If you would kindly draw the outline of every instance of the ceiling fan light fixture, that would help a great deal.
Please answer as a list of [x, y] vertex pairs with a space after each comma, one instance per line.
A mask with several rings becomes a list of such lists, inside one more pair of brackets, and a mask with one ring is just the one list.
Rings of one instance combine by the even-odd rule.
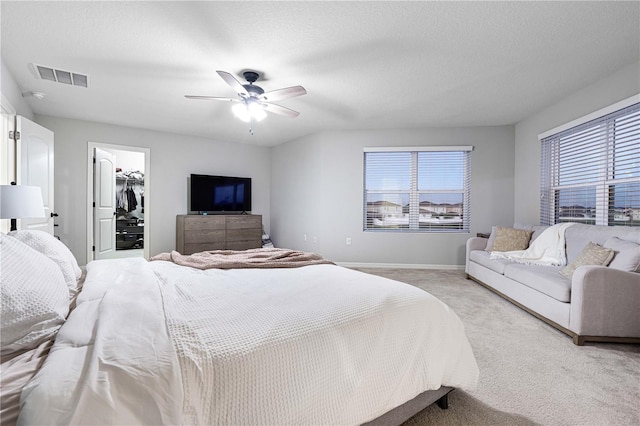
[[250, 115], [246, 105], [243, 103], [236, 103], [236, 104], [232, 106], [232, 111], [235, 116], [241, 120], [245, 122], [249, 122], [250, 120]]
[[[234, 115], [241, 120], [248, 123], [258, 122], [263, 120], [267, 116], [267, 112], [289, 117], [293, 118], [297, 117], [300, 113], [291, 109], [271, 103], [271, 102], [303, 95], [307, 93], [303, 86], [294, 86], [265, 92], [261, 87], [254, 84], [260, 76], [257, 72], [251, 71], [245, 71], [243, 74], [249, 84], [241, 84], [232, 74], [218, 69], [217, 74], [237, 93], [237, 98], [231, 98], [210, 96], [194, 95], [184, 95], [189, 99], [206, 99], [222, 101], [230, 101], [236, 104], [231, 108]], [[252, 126], [250, 125], [249, 133], [253, 134]]]
[[232, 111], [236, 117], [245, 122], [249, 122], [252, 120], [257, 122], [261, 121], [266, 117], [266, 113], [263, 108], [259, 103], [250, 101], [244, 101], [246, 102], [237, 103], [232, 107]]
[[254, 120], [259, 122], [263, 120], [266, 116], [267, 115], [263, 107], [259, 104], [255, 102], [249, 102], [247, 108], [249, 112], [249, 113]]

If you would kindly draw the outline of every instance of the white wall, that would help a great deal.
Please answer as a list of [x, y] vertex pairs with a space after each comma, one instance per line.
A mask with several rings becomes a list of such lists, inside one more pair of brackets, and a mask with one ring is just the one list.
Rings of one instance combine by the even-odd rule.
[[263, 215], [263, 223], [268, 230], [270, 218], [270, 165], [268, 148], [210, 140], [206, 139], [91, 122], [45, 116], [36, 116], [37, 122], [55, 133], [55, 205], [58, 213], [56, 234], [68, 245], [80, 264], [86, 264], [86, 220], [87, 190], [86, 186], [88, 141], [94, 142], [150, 148], [150, 170], [144, 172], [150, 178], [150, 194], [145, 195], [145, 211], [150, 219], [145, 224], [150, 226], [150, 255], [175, 250], [175, 229], [176, 215], [187, 213], [187, 179], [191, 173], [253, 177], [253, 213]]
[[[513, 225], [514, 128], [510, 126], [497, 127], [441, 128], [331, 132], [319, 133], [272, 148], [271, 236], [276, 246], [312, 251], [338, 262], [357, 263], [454, 266], [463, 264], [466, 239], [477, 232], [489, 232], [492, 224]], [[363, 232], [363, 146], [416, 146], [420, 145], [473, 145], [471, 179], [471, 233], [441, 234], [413, 233], [409, 234], [370, 232]], [[346, 237], [352, 238], [352, 246], [345, 245]], [[307, 241], [303, 241], [303, 234], [307, 234]]]
[[634, 63], [603, 79], [540, 111], [534, 115], [518, 123], [515, 128], [515, 222], [538, 224], [540, 219], [540, 204], [539, 200], [540, 190], [540, 143], [538, 139], [539, 134], [613, 104], [619, 101], [640, 93], [640, 63]]
[[139, 171], [144, 174], [145, 168], [145, 162], [144, 153], [140, 152], [129, 151], [121, 150], [106, 150], [116, 156], [115, 168], [121, 168], [123, 172], [132, 171]]
[[0, 75], [1, 89], [2, 97], [6, 99], [16, 111], [16, 114], [21, 115], [33, 121], [34, 119], [34, 114], [27, 102], [22, 96], [22, 91], [16, 82], [14, 78], [5, 65], [4, 61], [1, 61]]

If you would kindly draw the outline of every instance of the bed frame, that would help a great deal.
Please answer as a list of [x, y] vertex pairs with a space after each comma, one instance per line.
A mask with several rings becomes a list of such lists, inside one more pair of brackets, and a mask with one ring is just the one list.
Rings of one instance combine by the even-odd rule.
[[411, 400], [387, 412], [381, 416], [369, 422], [363, 424], [362, 426], [395, 426], [401, 424], [435, 402], [442, 409], [448, 409], [448, 394], [455, 388], [443, 386], [438, 389], [426, 391], [420, 394]]

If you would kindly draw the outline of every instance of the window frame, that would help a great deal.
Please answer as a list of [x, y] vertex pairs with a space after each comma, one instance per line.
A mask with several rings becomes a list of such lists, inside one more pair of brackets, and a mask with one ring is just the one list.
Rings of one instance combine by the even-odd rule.
[[[470, 196], [471, 152], [474, 146], [414, 146], [410, 147], [365, 147], [363, 158], [363, 232], [426, 233], [470, 233], [470, 219], [471, 209]], [[454, 161], [462, 166], [462, 188], [449, 189], [427, 188], [419, 188], [420, 177], [419, 168], [420, 157], [426, 153], [448, 153], [446, 152], [461, 153], [463, 158]], [[367, 160], [368, 155], [375, 153], [397, 153], [410, 155], [408, 172], [409, 180], [407, 188], [382, 190], [378, 189], [368, 189], [367, 182], [368, 171]], [[431, 224], [421, 225], [421, 197], [427, 194], [441, 194], [443, 197], [447, 195], [460, 194], [462, 208], [451, 207], [455, 210], [461, 210], [460, 215], [461, 222], [457, 225], [450, 223], [448, 228], [444, 218], [447, 212], [439, 217], [444, 221]], [[369, 195], [386, 195], [394, 195], [400, 198], [404, 196], [407, 200], [406, 204], [403, 202], [387, 207], [396, 210], [401, 209], [402, 218], [407, 220], [407, 227], [400, 225], [381, 227], [374, 226], [371, 222], [374, 214], [380, 214], [385, 207], [380, 204], [375, 208], [374, 203], [389, 203], [388, 200], [370, 201]], [[434, 203], [433, 205], [448, 205], [445, 203]]]
[[[640, 146], [640, 94], [539, 135], [541, 146], [540, 213], [540, 224], [551, 225], [566, 221], [608, 226], [637, 226], [639, 221], [633, 219], [637, 201], [640, 197], [640, 170], [635, 166], [640, 160], [640, 150], [634, 151], [634, 146]], [[623, 194], [631, 200], [622, 209], [631, 211], [628, 219], [616, 219], [616, 212], [620, 209], [615, 192], [622, 184]], [[571, 198], [573, 205], [561, 205], [560, 198]], [[623, 170], [627, 176], [617, 176], [618, 169]], [[581, 205], [576, 202], [582, 197], [585, 203]], [[619, 132], [620, 125], [625, 131]]]

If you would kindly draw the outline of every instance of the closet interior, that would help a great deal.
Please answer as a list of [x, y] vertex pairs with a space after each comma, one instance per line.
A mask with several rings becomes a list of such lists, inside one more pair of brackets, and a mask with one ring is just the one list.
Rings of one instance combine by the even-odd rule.
[[139, 171], [124, 171], [116, 168], [116, 250], [142, 249], [144, 246], [144, 174]]

